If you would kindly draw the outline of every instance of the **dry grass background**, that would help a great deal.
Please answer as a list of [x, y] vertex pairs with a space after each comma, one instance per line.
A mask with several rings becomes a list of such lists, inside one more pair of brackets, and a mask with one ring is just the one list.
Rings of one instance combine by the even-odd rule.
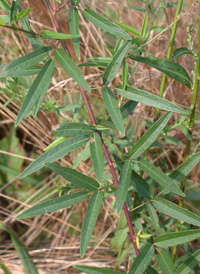
[[[92, 241], [93, 247], [88, 248], [85, 258], [80, 260], [79, 251], [80, 230], [87, 202], [83, 202], [68, 209], [22, 221], [15, 220], [17, 213], [24, 208], [27, 208], [49, 197], [55, 189], [51, 180], [53, 174], [49, 174], [37, 185], [26, 190], [26, 194], [19, 199], [15, 192], [11, 191], [11, 186], [19, 190], [23, 185], [16, 176], [0, 187], [1, 199], [0, 207], [1, 221], [14, 230], [33, 257], [40, 274], [47, 273], [78, 273], [71, 266], [77, 264], [83, 264], [107, 267], [111, 267], [115, 264], [116, 258], [110, 244], [112, 232], [116, 225], [118, 218], [112, 211], [111, 207], [112, 197], [107, 200], [106, 207], [102, 209], [96, 225]], [[21, 141], [20, 145], [25, 151], [24, 155], [18, 155], [10, 149], [5, 151], [0, 151], [1, 155], [11, 155], [17, 159], [23, 159], [25, 167], [35, 158], [37, 154], [41, 154], [44, 148], [54, 140], [51, 132], [52, 128], [58, 124], [58, 119], [54, 114], [41, 111], [38, 116], [37, 122], [30, 116], [20, 124], [17, 130], [17, 134]], [[129, 9], [125, 9], [124, 6], [137, 5], [143, 5], [138, 1], [99, 1], [93, 0], [89, 1], [81, 0], [82, 7], [89, 6], [96, 11], [105, 13], [113, 20], [112, 16], [116, 15], [117, 19], [140, 30], [145, 13]], [[81, 62], [85, 62], [87, 57], [109, 55], [109, 51], [104, 47], [107, 36], [103, 36], [99, 29], [90, 23], [86, 22], [84, 18], [80, 16], [81, 36]], [[3, 64], [8, 63], [12, 60], [31, 51], [31, 47], [25, 35], [0, 28], [0, 56]], [[66, 75], [59, 69], [52, 82], [48, 94], [59, 100], [61, 105], [74, 103], [79, 95], [79, 90], [71, 79], [66, 79]], [[22, 101], [17, 98], [5, 107], [4, 105], [11, 97], [1, 92], [0, 97], [0, 138], [7, 137], [13, 126]], [[29, 16], [32, 28], [37, 32], [43, 29], [55, 30], [48, 9], [43, 1], [30, 0], [22, 2], [22, 7], [34, 7]], [[191, 7], [195, 1], [187, 0], [188, 7], [184, 7], [182, 12], [183, 18], [179, 21], [175, 44], [175, 48], [188, 47], [187, 42], [186, 29], [191, 18], [194, 20], [194, 42], [195, 48], [197, 43], [197, 6]], [[161, 77], [161, 73], [154, 69], [144, 65], [139, 64], [132, 80], [133, 85], [158, 94]], [[23, 268], [14, 249], [8, 234], [3, 232], [0, 236], [1, 241], [0, 252], [1, 259], [13, 274], [23, 273]], [[95, 114], [103, 113], [104, 108], [101, 102], [100, 76], [103, 70], [95, 68], [83, 68], [83, 74], [94, 89], [89, 96]], [[184, 108], [190, 107], [192, 95], [188, 88], [171, 79], [168, 78], [164, 95], [168, 99]], [[130, 118], [138, 139], [144, 133], [145, 127], [142, 120], [152, 120], [152, 108], [139, 104]], [[156, 57], [164, 58], [167, 51], [170, 31], [166, 31], [162, 36], [148, 44], [146, 50], [154, 53]], [[164, 156], [171, 169], [183, 161], [183, 152], [184, 148], [168, 145], [163, 154], [158, 157]], [[168, 9], [156, 20], [159, 25], [167, 25], [172, 24], [176, 9]], [[192, 78], [191, 72], [194, 66], [190, 54], [179, 59]], [[66, 13], [61, 13], [58, 17], [63, 32], [68, 32]], [[87, 175], [91, 164], [89, 160], [78, 165], [78, 170]], [[71, 166], [76, 155], [74, 153], [62, 160], [62, 165]], [[200, 176], [199, 166], [192, 172], [191, 177], [198, 185]], [[178, 130], [174, 130], [173, 137], [185, 142], [185, 136]], [[196, 127], [194, 133], [194, 142], [199, 139], [199, 127]], [[73, 57], [73, 49], [71, 43], [67, 42]], [[200, 111], [198, 106], [196, 118], [200, 120]], [[55, 8], [59, 7], [55, 1], [51, 1]], [[116, 82], [121, 82], [121, 71]], [[67, 117], [69, 121], [73, 118], [69, 113]], [[122, 265], [121, 270], [127, 271]], [[152, 32], [152, 37], [158, 33]], [[1, 88], [5, 84], [1, 83]], [[156, 161], [157, 157], [152, 160]]]

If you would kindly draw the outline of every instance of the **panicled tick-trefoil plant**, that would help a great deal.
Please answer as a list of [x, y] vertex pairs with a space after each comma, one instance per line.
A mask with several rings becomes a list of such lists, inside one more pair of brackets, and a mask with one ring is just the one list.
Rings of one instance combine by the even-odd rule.
[[[88, 1], [71, 0], [70, 7], [67, 2], [61, 4], [60, 10], [66, 13], [68, 19], [70, 34], [62, 33], [50, 0], [44, 0], [49, 8], [57, 32], [45, 30], [38, 34], [33, 31], [27, 17], [30, 9], [22, 10], [20, 0], [12, 1], [11, 5], [5, 0], [1, 0], [0, 6], [6, 15], [0, 15], [0, 26], [19, 32], [23, 32], [27, 35], [33, 51], [1, 66], [0, 78], [5, 79], [36, 75], [28, 90], [19, 95], [23, 102], [16, 120], [16, 127], [28, 116], [32, 115], [36, 120], [38, 111], [42, 109], [56, 113], [61, 122], [58, 128], [54, 131], [55, 141], [33, 162], [19, 176], [23, 178], [45, 167], [59, 175], [71, 183], [68, 190], [54, 182], [60, 192], [58, 196], [37, 205], [19, 214], [16, 219], [29, 218], [69, 207], [88, 199], [88, 205], [85, 213], [80, 236], [80, 255], [82, 259], [88, 247], [102, 204], [108, 196], [116, 196], [113, 208], [120, 217], [111, 245], [119, 252], [115, 270], [79, 265], [74, 268], [85, 273], [119, 273], [118, 268], [125, 257], [130, 255], [132, 264], [126, 271], [130, 274], [154, 273], [175, 274], [196, 273], [200, 256], [197, 242], [200, 237], [200, 217], [185, 207], [184, 201], [187, 191], [187, 176], [200, 161], [199, 141], [192, 146], [199, 77], [200, 28], [198, 24], [198, 47], [194, 48], [193, 42], [192, 21], [188, 27], [188, 48], [173, 48], [179, 22], [182, 16], [182, 7], [186, 5], [182, 0], [175, 2], [147, 0], [139, 0], [144, 6], [130, 6], [133, 12], [138, 9], [144, 17], [140, 31], [134, 28], [134, 20], [131, 26], [121, 22], [114, 22], [90, 8]], [[75, 63], [65, 43], [65, 39], [71, 39], [77, 59], [81, 61], [80, 48], [79, 19], [80, 13], [91, 24], [117, 38], [114, 48], [108, 47], [113, 57], [94, 56], [85, 63]], [[76, 104], [59, 107], [57, 102], [50, 98], [48, 102], [43, 99], [51, 83], [54, 72], [59, 67], [76, 82], [86, 109], [90, 118], [88, 122], [77, 113], [73, 122], [69, 122], [59, 114], [64, 110], [81, 109], [81, 98]], [[184, 162], [172, 171], [162, 169], [148, 157], [152, 147], [158, 147], [161, 153], [163, 144], [171, 143], [176, 146], [184, 145], [181, 141], [171, 137], [169, 131], [180, 127], [187, 139], [184, 158]], [[88, 98], [91, 88], [80, 70], [84, 66], [104, 68], [101, 78], [102, 82], [101, 90], [103, 103], [108, 115], [94, 116], [92, 106]], [[159, 96], [145, 90], [136, 88], [132, 82], [132, 76], [140, 62], [156, 69], [162, 73]], [[85, 175], [73, 168], [62, 166], [55, 162], [81, 147], [85, 147], [89, 153], [96, 179]], [[189, 88], [193, 95], [192, 104], [186, 110], [163, 98], [166, 78], [170, 78]], [[128, 118], [139, 103], [152, 107], [153, 115], [152, 122], [147, 123], [148, 129], [139, 140], [134, 140], [134, 133], [128, 126]], [[170, 29], [171, 35], [166, 58], [157, 58], [145, 48], [151, 41]], [[177, 9], [172, 24], [163, 28], [156, 26], [155, 21], [160, 10], [169, 8]], [[185, 70], [177, 58], [185, 54], [190, 54], [194, 64], [193, 72]], [[114, 85], [119, 69], [122, 69], [121, 85]], [[48, 39], [56, 40], [57, 44], [54, 48], [45, 44]], [[192, 7], [196, 9], [199, 17], [200, 2], [195, 0]], [[187, 243], [196, 240], [195, 248], [189, 248]], [[159, 32], [155, 37], [149, 36], [154, 29]], [[177, 120], [169, 123], [174, 114]], [[3, 92], [9, 92], [8, 86]], [[42, 67], [37, 65], [43, 61]], [[161, 158], [161, 163], [166, 164]]]

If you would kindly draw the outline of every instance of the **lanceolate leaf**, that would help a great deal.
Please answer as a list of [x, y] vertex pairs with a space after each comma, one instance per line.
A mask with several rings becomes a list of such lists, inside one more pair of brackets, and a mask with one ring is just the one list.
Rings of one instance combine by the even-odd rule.
[[20, 176], [20, 178], [23, 178], [42, 168], [43, 167], [45, 163], [51, 163], [63, 157], [74, 150], [80, 147], [84, 144], [89, 140], [88, 136], [78, 136], [65, 140], [47, 151], [41, 155], [24, 170]]
[[178, 167], [177, 169], [172, 172], [170, 172], [172, 173], [168, 176], [174, 180], [179, 182], [187, 176], [200, 161], [200, 152], [194, 154], [190, 157], [184, 162], [179, 166]]
[[177, 58], [185, 54], [193, 54], [192, 51], [191, 51], [186, 48], [182, 48], [184, 47], [180, 48], [179, 48], [175, 50], [172, 56], [173, 61], [174, 60], [175, 60], [179, 59]]
[[117, 209], [118, 213], [120, 212], [124, 203], [128, 192], [128, 188], [130, 184], [132, 171], [131, 162], [132, 161], [127, 161], [123, 166], [122, 170], [121, 170], [119, 183], [117, 191], [117, 194], [115, 208]]
[[158, 197], [157, 196], [153, 202], [154, 206], [163, 213], [167, 215], [185, 222], [198, 226], [200, 226], [200, 217], [199, 217], [190, 211], [181, 207], [165, 199]]
[[74, 264], [74, 268], [82, 272], [89, 274], [123, 274], [120, 272], [118, 272], [114, 270], [112, 270], [105, 268], [93, 267], [89, 266], [75, 265]]
[[103, 193], [101, 192], [95, 192], [92, 196], [88, 204], [83, 223], [81, 232], [80, 249], [80, 253], [81, 257], [83, 257], [87, 249], [87, 247], [94, 229], [94, 227], [96, 223], [103, 199]]
[[89, 193], [81, 191], [83, 192], [78, 192], [51, 199], [32, 207], [21, 214], [17, 216], [17, 219], [22, 219], [36, 216], [41, 215], [47, 213], [53, 212], [61, 209], [69, 207], [84, 200], [88, 198], [88, 194]]
[[131, 40], [132, 38], [128, 35], [126, 31], [121, 28], [106, 18], [99, 15], [93, 11], [89, 9], [85, 9], [83, 12], [84, 16], [91, 22], [97, 26], [103, 29], [103, 30], [115, 35], [122, 38], [123, 39], [127, 40]]
[[161, 171], [161, 169], [153, 165], [149, 162], [143, 159], [141, 160], [140, 160], [138, 164], [139, 164], [140, 168], [146, 173], [159, 184], [163, 186], [165, 188], [169, 190], [174, 193], [184, 197], [185, 195], [179, 188], [172, 179]]
[[97, 178], [99, 182], [102, 182], [103, 176], [104, 163], [104, 159], [102, 147], [101, 140], [99, 134], [95, 132], [94, 134], [93, 143], [91, 140], [90, 147], [91, 157], [94, 170], [96, 174]]
[[38, 272], [34, 263], [31, 256], [29, 254], [27, 250], [23, 244], [19, 241], [17, 236], [6, 226], [5, 225], [0, 223], [0, 230], [3, 229], [1, 230], [7, 231], [10, 235], [12, 242], [19, 257], [22, 263], [24, 268], [24, 272], [27, 274], [38, 274]]
[[124, 119], [134, 110], [137, 105], [137, 102], [135, 102], [130, 100], [124, 104], [120, 109], [122, 116], [123, 120]]
[[183, 244], [194, 240], [198, 238], [200, 238], [200, 229], [195, 229], [197, 230], [191, 230], [176, 232], [167, 233], [159, 236], [155, 238], [154, 243], [155, 245], [159, 247], [166, 248], [172, 246]]
[[176, 272], [176, 274], [187, 274], [191, 273], [191, 270], [197, 265], [200, 260], [200, 249], [195, 252], [185, 261], [179, 266]]
[[143, 274], [143, 273], [146, 269], [148, 265], [152, 259], [154, 255], [154, 246], [150, 244], [146, 244], [140, 251], [130, 269], [128, 273], [129, 274]]
[[143, 178], [139, 175], [133, 170], [132, 171], [131, 181], [133, 185], [137, 190], [140, 195], [149, 200], [153, 198], [153, 194], [150, 187]]
[[44, 96], [51, 82], [53, 71], [55, 65], [55, 61], [49, 60], [43, 67], [38, 75], [34, 81], [31, 87], [26, 96], [18, 114], [16, 122], [16, 126], [25, 118], [31, 109], [35, 106], [35, 112], [37, 113], [38, 110]]
[[74, 62], [63, 49], [57, 49], [55, 53], [55, 58], [57, 61], [69, 76], [71, 77], [79, 84], [85, 89], [89, 92], [90, 92], [90, 88], [88, 87], [87, 83], [84, 78], [77, 66]]
[[40, 70], [41, 72], [41, 67], [39, 66], [33, 66], [24, 70], [13, 71], [11, 74], [7, 75], [7, 77], [19, 77], [28, 76], [32, 75], [39, 74]]
[[68, 39], [77, 38], [81, 36], [78, 34], [69, 34], [57, 32], [47, 30], [43, 30], [40, 35], [41, 37], [49, 39]]
[[144, 63], [153, 67], [154, 67], [168, 76], [186, 85], [191, 88], [192, 86], [192, 82], [188, 74], [184, 68], [179, 64], [172, 61], [173, 60], [165, 59], [159, 59], [155, 57], [151, 56], [152, 57], [131, 56], [131, 59], [135, 60], [135, 61]]
[[128, 31], [137, 36], [141, 36], [140, 35], [139, 31], [132, 27], [124, 23], [120, 22], [116, 22], [117, 26], [118, 25], [127, 31]]
[[89, 135], [93, 132], [93, 128], [86, 124], [76, 123], [63, 123], [55, 132], [54, 130], [54, 135], [57, 136], [67, 137], [70, 136], [72, 136]]
[[36, 64], [42, 60], [48, 53], [48, 52], [52, 50], [54, 48], [47, 46], [49, 47], [45, 47], [39, 48], [34, 51], [16, 59], [4, 67], [4, 68], [1, 74], [0, 72], [0, 77], [6, 77], [15, 73], [17, 73], [26, 69]]
[[[69, 10], [68, 16], [68, 20], [70, 32], [72, 34], [79, 35], [79, 18], [78, 9], [74, 7]], [[73, 38], [72, 41], [76, 55], [77, 55], [78, 60], [80, 60], [80, 39], [78, 38]]]
[[118, 51], [117, 51], [113, 57], [113, 58], [109, 65], [107, 66], [103, 76], [103, 83], [104, 85], [108, 85], [115, 77], [122, 63], [123, 59], [126, 54], [128, 50], [131, 45], [131, 41], [126, 41], [123, 46], [120, 47]]
[[115, 87], [115, 91], [122, 96], [131, 100], [155, 107], [168, 111], [184, 114], [187, 114], [187, 111], [173, 104], [169, 101], [153, 94], [152, 94], [149, 92], [135, 88], [136, 87], [127, 86], [126, 90], [123, 90], [123, 89], [122, 85], [120, 85]]
[[169, 255], [165, 250], [160, 250], [162, 251], [158, 253], [157, 260], [158, 264], [161, 269], [163, 273], [164, 274], [172, 274], [176, 273], [176, 271], [175, 266], [174, 266], [170, 256]]
[[79, 172], [74, 169], [66, 167], [63, 167], [59, 165], [55, 164], [44, 164], [53, 171], [60, 175], [65, 179], [70, 182], [77, 187], [80, 188], [86, 189], [92, 191], [96, 191], [99, 187], [99, 185], [97, 181]]
[[118, 106], [118, 104], [110, 88], [107, 87], [103, 89], [102, 94], [103, 100], [105, 104], [109, 114], [113, 122], [118, 130], [124, 135], [125, 135], [125, 130], [123, 122], [123, 119], [120, 110]]
[[14, 21], [17, 11], [18, 11], [21, 0], [17, 0], [15, 1], [13, 0], [12, 2], [10, 14], [10, 25], [12, 25]]
[[146, 34], [148, 19], [148, 12], [146, 11], [144, 19], [142, 26], [141, 33], [141, 37], [144, 38]]
[[163, 129], [165, 127], [171, 116], [171, 113], [167, 113], [164, 115], [155, 123], [151, 127], [139, 140], [134, 146], [129, 153], [129, 157], [133, 158], [137, 158], [139, 156], [148, 149], [151, 144], [155, 141]]
[[11, 8], [7, 1], [5, 0], [1, 0], [0, 2], [0, 6], [6, 13], [10, 13]]

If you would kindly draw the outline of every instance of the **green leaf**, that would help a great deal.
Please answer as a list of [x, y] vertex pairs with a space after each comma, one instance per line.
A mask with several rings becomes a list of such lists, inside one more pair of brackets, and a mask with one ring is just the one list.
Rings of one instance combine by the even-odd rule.
[[122, 82], [123, 88], [124, 90], [127, 84], [128, 70], [129, 66], [128, 63], [125, 62], [123, 65], [122, 70]]
[[191, 273], [191, 270], [197, 265], [200, 260], [200, 249], [195, 252], [186, 260], [179, 266], [176, 272], [176, 274], [187, 274]]
[[99, 182], [102, 182], [103, 177], [104, 163], [103, 149], [102, 148], [101, 139], [98, 133], [96, 132], [94, 132], [94, 136], [93, 141], [90, 141], [90, 150], [93, 167], [96, 175]]
[[152, 259], [154, 255], [154, 248], [151, 244], [147, 244], [143, 246], [143, 247], [140, 251], [130, 269], [128, 273], [129, 274], [143, 274], [143, 273], [146, 269], [148, 265]]
[[143, 171], [147, 174], [159, 184], [163, 186], [165, 188], [169, 190], [174, 193], [179, 195], [185, 197], [185, 195], [179, 188], [172, 179], [161, 171], [161, 169], [153, 165], [149, 162], [143, 159], [141, 159], [138, 164]]
[[39, 48], [34, 51], [16, 59], [4, 67], [3, 71], [1, 72], [0, 77], [8, 77], [8, 76], [19, 72], [25, 70], [30, 67], [36, 64], [42, 60], [48, 53], [48, 52], [52, 50], [54, 48], [47, 46], [49, 47], [45, 47]]
[[131, 56], [130, 58], [138, 62], [144, 63], [153, 67], [157, 69], [173, 79], [174, 79], [186, 85], [190, 88], [192, 88], [192, 82], [188, 74], [184, 68], [179, 64], [172, 61], [173, 60], [165, 59], [160, 59], [152, 56], [148, 57], [135, 56]]
[[119, 49], [114, 55], [111, 62], [107, 66], [103, 76], [103, 85], [108, 85], [115, 77], [122, 63], [123, 59], [128, 51], [131, 45], [131, 41], [126, 41]]
[[69, 139], [65, 140], [47, 151], [41, 155], [24, 170], [20, 176], [20, 179], [25, 177], [40, 169], [44, 166], [45, 163], [51, 163], [63, 157], [69, 153], [87, 143], [89, 139], [88, 136], [77, 136]]
[[149, 92], [135, 88], [135, 87], [129, 86], [128, 85], [124, 91], [122, 85], [120, 85], [115, 87], [115, 91], [122, 96], [131, 100], [155, 107], [168, 111], [184, 114], [187, 114], [187, 111], [173, 104], [169, 101], [153, 94], [152, 94]]
[[90, 135], [93, 131], [93, 128], [87, 124], [77, 123], [69, 122], [71, 123], [64, 123], [60, 125], [58, 129], [54, 131], [54, 135], [57, 136], [67, 137], [70, 136]]
[[80, 0], [71, 0], [71, 4], [76, 6], [80, 4], [79, 3], [82, 1]]
[[0, 266], [2, 269], [4, 273], [5, 274], [12, 274], [7, 267], [3, 264], [1, 260], [0, 261]]
[[69, 76], [71, 77], [79, 84], [85, 89], [89, 92], [90, 92], [90, 89], [82, 74], [75, 63], [74, 62], [63, 49], [59, 49], [55, 51], [55, 58], [57, 61]]
[[60, 175], [65, 179], [70, 182], [77, 187], [80, 188], [86, 189], [90, 191], [96, 191], [99, 187], [99, 185], [97, 181], [79, 172], [74, 169], [66, 167], [63, 167], [59, 165], [55, 164], [45, 164], [45, 166], [49, 168], [54, 172]]
[[81, 191], [83, 192], [78, 192], [66, 195], [60, 196], [62, 197], [53, 198], [47, 201], [41, 203], [27, 210], [16, 217], [18, 219], [22, 219], [36, 216], [52, 212], [69, 207], [86, 199], [89, 197], [87, 192]]
[[191, 51], [186, 48], [182, 47], [183, 48], [179, 48], [174, 51], [172, 57], [173, 60], [176, 60], [181, 56], [185, 54], [192, 54], [193, 55], [192, 51]]
[[148, 12], [146, 11], [144, 19], [142, 26], [141, 33], [141, 37], [144, 38], [146, 34], [147, 29], [148, 17]]
[[79, 63], [79, 67], [85, 66], [88, 67], [101, 67], [106, 68], [108, 64], [108, 62], [100, 61], [91, 61], [87, 62], [84, 63], [80, 64]]
[[111, 270], [107, 268], [92, 267], [90, 266], [76, 265], [72, 266], [76, 269], [81, 271], [82, 272], [89, 274], [123, 274], [120, 272], [118, 272], [114, 270]]
[[133, 182], [133, 185], [136, 189], [140, 195], [149, 200], [151, 200], [153, 197], [153, 195], [150, 187], [143, 178], [139, 175], [133, 170], [132, 171], [131, 182]]
[[2, 9], [3, 10], [7, 13], [10, 13], [11, 8], [7, 1], [5, 0], [1, 0], [0, 2], [0, 6]]
[[[79, 35], [79, 18], [78, 9], [74, 7], [69, 10], [68, 17], [68, 21], [70, 32], [71, 34], [75, 35]], [[79, 60], [81, 59], [80, 54], [80, 39], [78, 38], [73, 38], [72, 41], [74, 49], [78, 59]]]
[[24, 70], [13, 71], [12, 73], [7, 76], [8, 77], [20, 77], [29, 76], [37, 74], [39, 74], [40, 70], [41, 72], [41, 67], [39, 66], [33, 66]]
[[161, 132], [164, 128], [171, 117], [171, 113], [169, 112], [162, 116], [159, 120], [154, 123], [151, 127], [137, 142], [133, 147], [129, 153], [129, 157], [133, 158], [134, 159], [136, 158], [146, 151], [156, 139], [157, 139]]
[[10, 13], [10, 25], [12, 25], [15, 19], [16, 14], [18, 9], [19, 9], [19, 7], [21, 0], [15, 0], [17, 1], [13, 0], [12, 1], [12, 3]]
[[200, 226], [200, 217], [199, 217], [190, 211], [181, 207], [180, 207], [174, 203], [171, 202], [159, 197], [156, 197], [153, 202], [154, 207], [163, 213], [167, 215], [177, 219], [196, 226]]
[[103, 200], [103, 193], [101, 192], [95, 192], [92, 196], [88, 204], [83, 223], [81, 232], [80, 247], [80, 254], [81, 258], [84, 257], [85, 251], [86, 253], [87, 247], [94, 229], [94, 227], [96, 223], [100, 209], [101, 209], [101, 204]]
[[124, 119], [134, 110], [137, 105], [137, 102], [129, 100], [129, 101], [124, 104], [120, 109], [122, 116], [123, 120]]
[[107, 109], [110, 116], [117, 129], [121, 132], [124, 137], [125, 134], [125, 130], [123, 122], [123, 119], [120, 110], [118, 106], [118, 104], [114, 96], [114, 95], [110, 89], [110, 88], [107, 87], [103, 89], [102, 94], [103, 100], [106, 106], [106, 110]]
[[55, 62], [51, 60], [50, 60], [41, 68], [40, 72], [34, 81], [25, 98], [21, 108], [20, 108], [16, 121], [16, 126], [27, 116], [30, 110], [34, 107], [35, 107], [34, 113], [34, 117], [36, 115], [42, 102], [44, 96], [51, 82], [54, 68], [55, 66]]
[[65, 140], [67, 138], [63, 137], [59, 137], [57, 138], [51, 143], [49, 144], [51, 145], [49, 145], [42, 150], [45, 151], [46, 151], [55, 146], [59, 143]]
[[27, 274], [38, 274], [38, 272], [34, 263], [31, 256], [29, 254], [27, 250], [23, 244], [19, 241], [17, 236], [6, 226], [4, 224], [0, 223], [0, 229], [1, 229], [8, 232], [10, 235], [12, 242], [19, 257], [22, 263], [24, 268], [24, 272]]
[[168, 253], [164, 250], [161, 250], [158, 254], [157, 258], [157, 262], [159, 266], [163, 273], [164, 274], [172, 274], [176, 273], [176, 271], [175, 266], [174, 266], [171, 258]]
[[2, 18], [0, 16], [0, 24], [1, 26], [5, 26], [6, 24]]
[[81, 36], [78, 34], [79, 35], [75, 34], [69, 34], [57, 32], [47, 30], [43, 30], [40, 35], [42, 37], [48, 39], [68, 39], [77, 38]]
[[141, 36], [140, 35], [139, 31], [132, 27], [124, 23], [120, 22], [116, 22], [117, 26], [118, 25], [127, 31], [137, 36]]
[[131, 36], [128, 35], [126, 31], [125, 31], [121, 28], [106, 18], [99, 15], [92, 10], [88, 9], [85, 9], [83, 12], [84, 16], [91, 22], [97, 26], [103, 29], [103, 30], [115, 35], [122, 38], [123, 39], [128, 40], [132, 40]]
[[144, 8], [143, 8], [136, 6], [132, 6], [128, 7], [125, 8], [127, 8], [137, 10], [139, 11], [153, 13], [151, 11]]
[[183, 244], [194, 240], [200, 238], [200, 229], [196, 229], [194, 230], [188, 230], [184, 231], [167, 233], [159, 236], [155, 238], [154, 243], [155, 245], [159, 247], [166, 248], [172, 246]]
[[119, 214], [121, 210], [126, 199], [127, 193], [128, 193], [128, 189], [130, 184], [132, 171], [131, 161], [126, 161], [125, 164], [124, 164], [120, 174], [120, 178], [118, 186], [116, 200], [115, 207], [117, 210]]
[[23, 10], [20, 12], [16, 14], [15, 20], [20, 20], [21, 19], [30, 13], [33, 9], [34, 8], [28, 8], [30, 9]]
[[196, 153], [191, 156], [184, 162], [175, 170], [169, 175], [169, 177], [178, 182], [179, 182], [187, 176], [200, 161], [200, 152]]
[[176, 139], [170, 136], [165, 135], [161, 136], [168, 142], [177, 146], [185, 146], [185, 144], [179, 140]]

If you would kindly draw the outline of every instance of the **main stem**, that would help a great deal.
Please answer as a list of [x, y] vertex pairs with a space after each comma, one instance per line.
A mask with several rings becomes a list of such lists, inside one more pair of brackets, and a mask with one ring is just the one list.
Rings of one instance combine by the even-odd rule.
[[[116, 173], [108, 151], [105, 145], [101, 132], [97, 131], [101, 139], [102, 149], [103, 147], [104, 157], [105, 155], [107, 161], [110, 168], [111, 174], [112, 174], [114, 183], [116, 188], [118, 188], [118, 181]], [[133, 229], [133, 228], [129, 212], [128, 211], [126, 203], [123, 204], [123, 209], [126, 217], [128, 226], [135, 252], [137, 256], [139, 252], [138, 246], [137, 248], [135, 233]], [[89, 115], [91, 120], [92, 125], [97, 125], [96, 120], [92, 111], [91, 106], [87, 97], [85, 89], [81, 86], [79, 85], [81, 93], [82, 96], [84, 101]], [[47, 5], [49, 8], [53, 21], [58, 32], [61, 32], [59, 25], [56, 18], [54, 10], [52, 8], [51, 4], [49, 0], [45, 0]], [[70, 55], [66, 44], [64, 40], [62, 40], [63, 46], [67, 53]]]

